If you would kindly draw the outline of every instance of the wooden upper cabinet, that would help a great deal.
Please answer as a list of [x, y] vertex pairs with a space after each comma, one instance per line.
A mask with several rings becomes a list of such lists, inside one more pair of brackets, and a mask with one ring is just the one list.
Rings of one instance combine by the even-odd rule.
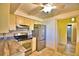
[[9, 30], [16, 30], [16, 15], [12, 14], [10, 14], [9, 25]]
[[24, 21], [23, 17], [17, 16], [16, 17], [16, 24], [20, 24], [24, 25], [25, 24]]
[[5, 4], [3, 3], [1, 4], [0, 5], [0, 33], [7, 33], [9, 30], [9, 9], [10, 5], [6, 3]]

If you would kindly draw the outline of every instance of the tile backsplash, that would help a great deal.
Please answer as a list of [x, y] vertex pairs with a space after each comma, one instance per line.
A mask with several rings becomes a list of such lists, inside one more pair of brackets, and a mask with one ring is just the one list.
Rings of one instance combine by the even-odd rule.
[[0, 41], [2, 39], [6, 39], [4, 40], [9, 39], [14, 39], [14, 34], [12, 33], [1, 33], [0, 36]]

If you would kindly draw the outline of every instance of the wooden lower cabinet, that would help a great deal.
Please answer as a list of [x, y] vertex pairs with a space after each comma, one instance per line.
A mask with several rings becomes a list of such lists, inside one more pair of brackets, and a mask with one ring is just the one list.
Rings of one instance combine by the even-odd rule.
[[32, 40], [31, 39], [29, 40], [22, 41], [18, 42], [28, 51], [25, 52], [25, 56], [27, 56], [31, 54], [32, 52]]

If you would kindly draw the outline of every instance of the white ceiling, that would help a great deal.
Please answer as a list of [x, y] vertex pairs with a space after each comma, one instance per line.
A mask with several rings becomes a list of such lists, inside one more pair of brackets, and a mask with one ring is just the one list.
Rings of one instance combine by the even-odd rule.
[[[40, 11], [42, 8], [39, 3], [33, 3], [35, 4], [29, 3], [23, 3], [19, 4], [20, 3], [16, 4], [11, 4], [11, 8], [10, 9], [11, 13], [14, 13], [18, 15], [30, 18], [31, 15], [31, 18], [41, 20], [43, 20], [51, 18], [57, 15], [59, 15], [65, 13], [71, 12], [77, 10], [79, 10], [79, 3], [54, 3], [54, 6], [55, 4], [58, 8], [54, 10], [52, 10], [52, 12], [48, 14], [45, 13]], [[21, 13], [23, 14], [25, 15], [21, 15]]]

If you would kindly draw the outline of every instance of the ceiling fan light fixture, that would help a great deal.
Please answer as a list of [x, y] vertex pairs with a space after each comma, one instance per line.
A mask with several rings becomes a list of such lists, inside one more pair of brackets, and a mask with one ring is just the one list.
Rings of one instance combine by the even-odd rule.
[[45, 12], [46, 13], [50, 13], [52, 9], [53, 8], [48, 7], [44, 7], [41, 11]]
[[43, 9], [40, 11], [46, 12], [44, 13], [49, 13], [53, 10], [51, 9], [56, 9], [56, 6], [52, 6], [49, 4], [45, 4], [47, 5], [43, 5]]
[[52, 6], [53, 10], [54, 9], [58, 8], [56, 6]]

